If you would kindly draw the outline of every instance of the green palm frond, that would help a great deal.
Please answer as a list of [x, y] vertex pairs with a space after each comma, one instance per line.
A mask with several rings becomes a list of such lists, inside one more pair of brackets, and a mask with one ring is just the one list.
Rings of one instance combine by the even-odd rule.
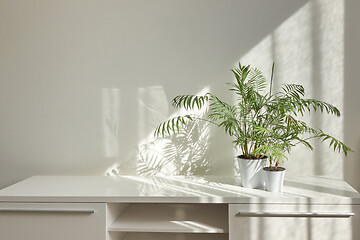
[[320, 130], [316, 136], [322, 142], [329, 140], [330, 141], [329, 146], [329, 147], [333, 147], [333, 150], [338, 152], [341, 153], [343, 153], [346, 157], [348, 153], [349, 152], [353, 152], [353, 150], [337, 139], [327, 134]]
[[210, 119], [214, 119], [213, 118], [217, 120], [219, 119], [223, 119], [228, 118], [229, 115], [234, 116], [235, 116], [235, 107], [230, 105], [225, 102], [222, 101], [217, 97], [213, 95], [211, 95], [210, 105], [210, 109], [211, 113], [209, 115]]
[[296, 136], [294, 139], [295, 140], [296, 140], [307, 148], [312, 151], [314, 150], [314, 147], [309, 143], [310, 142], [306, 140]]
[[178, 133], [182, 125], [186, 125], [189, 121], [194, 121], [194, 117], [193, 117], [189, 115], [183, 115], [185, 116], [180, 116], [172, 118], [162, 123], [155, 129], [154, 136], [158, 137], [160, 136], [164, 137], [171, 134]]
[[209, 93], [206, 94], [202, 96], [192, 95], [181, 95], [177, 96], [173, 99], [172, 103], [174, 107], [178, 108], [185, 107], [183, 108], [187, 110], [191, 110], [195, 109], [195, 105], [197, 109], [200, 109], [208, 102], [209, 98]]
[[213, 122], [221, 121], [218, 125], [219, 127], [223, 127], [226, 133], [230, 135], [231, 136], [233, 136], [235, 131], [236, 132], [241, 131], [241, 126], [239, 123], [235, 105], [234, 107], [222, 101], [217, 97], [213, 95], [211, 95], [210, 100], [210, 112], [208, 116], [209, 119]]
[[255, 68], [254, 70], [253, 68], [249, 75], [249, 78], [248, 83], [255, 91], [256, 92], [260, 92], [264, 90], [268, 87], [268, 84], [266, 79], [263, 75], [261, 71], [259, 69]]
[[243, 66], [239, 63], [239, 67], [235, 68], [230, 71], [232, 71], [234, 75], [238, 85], [242, 85], [245, 81], [247, 77], [247, 76], [250, 72], [251, 69], [250, 66], [251, 65]]
[[302, 85], [294, 84], [284, 84], [282, 88], [283, 92], [284, 93], [280, 93], [284, 96], [282, 97], [290, 97], [298, 99], [302, 96], [302, 98], [305, 94], [305, 91], [303, 86]]
[[302, 99], [301, 101], [304, 107], [305, 106], [308, 110], [309, 111], [314, 110], [315, 112], [319, 109], [321, 113], [325, 111], [326, 112], [330, 114], [333, 114], [337, 116], [340, 116], [340, 112], [338, 108], [331, 104], [321, 101], [314, 99]]
[[264, 144], [262, 145], [256, 149], [255, 149], [254, 153], [259, 154], [265, 155], [270, 157], [271, 158], [270, 161], [272, 160], [279, 161], [283, 161], [284, 159], [288, 159], [284, 150], [279, 146], [268, 144]]

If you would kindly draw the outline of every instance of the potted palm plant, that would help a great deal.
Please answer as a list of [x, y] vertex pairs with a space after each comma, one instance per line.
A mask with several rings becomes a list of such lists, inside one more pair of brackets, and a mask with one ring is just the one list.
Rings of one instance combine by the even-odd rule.
[[[162, 136], [176, 134], [180, 129], [181, 125], [185, 125], [191, 121], [206, 121], [224, 129], [225, 133], [233, 137], [234, 147], [241, 150], [242, 154], [237, 157], [240, 168], [242, 186], [253, 188], [264, 188], [264, 178], [262, 169], [275, 173], [284, 172], [285, 169], [278, 166], [280, 161], [287, 159], [286, 155], [292, 147], [298, 144], [302, 144], [312, 150], [313, 148], [309, 142], [313, 137], [323, 141], [328, 140], [335, 150], [345, 154], [352, 150], [340, 141], [322, 131], [310, 127], [304, 122], [295, 118], [307, 111], [320, 111], [339, 116], [340, 112], [335, 106], [319, 100], [303, 98], [305, 89], [300, 85], [292, 84], [285, 84], [280, 93], [272, 94], [272, 85], [274, 68], [273, 64], [270, 85], [258, 68], [251, 68], [250, 65], [243, 66], [239, 63], [238, 67], [232, 69], [235, 79], [229, 90], [236, 96], [235, 104], [229, 104], [221, 100], [213, 94], [207, 93], [201, 96], [193, 95], [180, 95], [175, 97], [172, 102], [174, 107], [189, 110], [207, 108], [208, 114], [204, 117], [193, 114], [178, 116], [161, 123], [155, 130], [155, 136]], [[265, 161], [269, 163], [265, 169]]]
[[262, 120], [258, 120], [266, 124], [254, 126], [254, 131], [262, 138], [261, 146], [254, 151], [257, 153], [267, 154], [268, 158], [269, 166], [262, 168], [265, 172], [265, 180], [266, 190], [273, 192], [282, 192], [283, 181], [286, 169], [278, 166], [281, 160], [288, 159], [287, 155], [294, 146], [301, 144], [311, 150], [314, 149], [310, 142], [311, 139], [316, 139], [322, 142], [326, 140], [330, 141], [329, 147], [332, 146], [334, 151], [342, 152], [346, 157], [348, 152], [352, 150], [342, 142], [318, 129], [312, 128], [305, 122], [298, 118], [299, 115], [303, 116], [305, 112], [318, 111], [323, 113], [333, 114], [340, 117], [340, 111], [334, 106], [328, 103], [314, 99], [304, 99], [305, 91], [302, 85], [294, 84], [284, 84], [281, 91], [275, 94], [271, 94], [271, 82], [269, 94], [265, 96], [266, 100], [263, 106], [263, 114], [258, 116]]

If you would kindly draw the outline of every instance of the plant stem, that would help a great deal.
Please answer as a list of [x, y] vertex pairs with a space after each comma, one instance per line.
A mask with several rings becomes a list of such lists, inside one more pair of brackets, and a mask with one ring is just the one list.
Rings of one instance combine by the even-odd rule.
[[273, 80], [274, 70], [275, 63], [273, 62], [272, 66], [271, 77], [270, 86], [270, 90], [269, 93], [271, 97], [272, 89], [272, 84]]

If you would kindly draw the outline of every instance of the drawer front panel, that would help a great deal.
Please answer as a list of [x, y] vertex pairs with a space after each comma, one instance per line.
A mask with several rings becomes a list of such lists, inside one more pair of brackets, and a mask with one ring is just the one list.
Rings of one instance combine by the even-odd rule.
[[229, 240], [286, 240], [290, 239], [295, 240], [313, 239], [320, 240], [327, 240], [331, 239], [342, 240], [355, 240], [359, 233], [358, 231], [360, 210], [359, 206], [353, 205], [295, 205], [273, 204], [229, 204]]
[[35, 240], [77, 240], [81, 239], [94, 240], [105, 240], [106, 232], [105, 209], [105, 204], [99, 203], [29, 203], [0, 203], [0, 233], [1, 239], [14, 240], [34, 239]]

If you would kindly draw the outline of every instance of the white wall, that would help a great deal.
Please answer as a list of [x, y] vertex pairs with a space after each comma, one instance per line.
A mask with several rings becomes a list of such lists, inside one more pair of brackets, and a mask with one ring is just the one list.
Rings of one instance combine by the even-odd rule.
[[360, 113], [360, 96], [359, 92], [360, 88], [359, 69], [359, 64], [360, 48], [359, 44], [360, 40], [360, 29], [358, 25], [360, 21], [360, 16], [358, 13], [358, 9], [360, 9], [360, 1], [353, 0], [349, 1], [346, 1], [345, 16], [345, 79], [344, 110], [344, 137], [345, 141], [351, 143], [355, 151], [353, 154], [349, 155], [348, 160], [346, 158], [344, 170], [345, 180], [352, 184], [359, 192], [360, 190], [360, 176], [359, 172], [360, 168], [360, 129], [359, 125]]
[[[321, 89], [326, 79], [334, 79], [346, 91], [355, 80], [347, 75], [347, 59], [343, 67], [344, 11], [333, 9], [332, 1], [280, 0], [269, 1], [253, 0], [196, 0], [151, 0], [66, 0], [62, 1], [48, 0], [0, 0], [0, 188], [32, 175], [71, 174], [78, 175], [103, 174], [113, 170], [114, 174], [154, 173], [160, 171], [175, 174], [233, 174], [234, 156], [230, 141], [218, 130], [209, 132], [201, 128], [189, 129], [199, 134], [189, 140], [172, 139], [162, 142], [161, 155], [146, 151], [154, 145], [147, 144], [156, 125], [174, 112], [170, 104], [171, 99], [178, 94], [203, 92], [209, 90], [223, 96], [232, 77], [229, 69], [240, 59], [259, 66], [267, 73], [273, 60], [277, 61], [278, 82], [301, 82], [310, 89], [310, 95], [315, 93], [314, 86]], [[339, 178], [345, 177], [356, 186], [360, 181], [345, 169], [340, 155], [331, 155], [331, 160], [327, 165], [318, 159], [319, 152], [312, 153], [306, 152], [306, 167], [297, 159], [288, 163], [289, 172], [297, 173], [303, 167], [303, 174], [324, 174]], [[359, 133], [353, 134], [344, 124], [354, 122], [359, 113], [355, 106], [355, 115], [345, 112], [344, 117], [334, 122], [341, 124], [340, 130], [333, 132], [347, 141], [353, 148], [358, 149]], [[315, 96], [335, 101], [343, 107], [352, 99], [342, 90], [340, 101], [332, 91]], [[329, 51], [339, 42], [335, 55], [340, 62], [328, 61], [320, 66], [319, 53]], [[314, 59], [312, 67], [325, 69], [306, 72], [301, 63], [310, 57]], [[266, 46], [270, 39], [275, 37], [278, 44], [277, 48]], [[292, 52], [302, 49], [308, 50], [297, 59]], [[328, 9], [321, 12], [320, 18], [313, 19], [315, 9]], [[347, 39], [345, 43], [358, 49], [356, 41]], [[334, 37], [336, 42], [328, 41], [324, 47], [321, 40]], [[314, 120], [316, 125], [326, 125], [320, 117]], [[342, 66], [340, 71], [327, 71], [338, 64]], [[343, 0], [336, 0], [337, 4], [345, 8]], [[192, 162], [185, 168], [180, 168], [185, 161]], [[298, 78], [305, 71], [306, 81]], [[351, 156], [351, 163], [356, 164], [355, 154]], [[354, 66], [348, 70], [354, 75]], [[203, 142], [210, 142], [205, 149]], [[337, 18], [331, 18], [335, 11]], [[353, 23], [347, 20], [347, 27]], [[333, 22], [337, 28], [333, 31]]]

